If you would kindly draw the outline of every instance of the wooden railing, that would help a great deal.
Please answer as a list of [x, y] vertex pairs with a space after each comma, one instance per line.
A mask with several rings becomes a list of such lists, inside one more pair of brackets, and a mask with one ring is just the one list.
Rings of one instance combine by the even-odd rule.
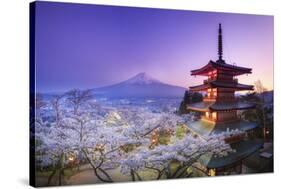
[[210, 79], [207, 79], [203, 80], [203, 83], [206, 84], [212, 81], [221, 81], [229, 83], [238, 83], [238, 79], [235, 78], [231, 80], [227, 80], [221, 79], [214, 78]]
[[234, 97], [221, 97], [213, 96], [207, 97], [207, 96], [202, 100], [207, 101], [214, 101], [215, 100], [219, 102], [221, 101], [225, 102], [223, 101], [228, 102], [235, 102], [238, 100]]

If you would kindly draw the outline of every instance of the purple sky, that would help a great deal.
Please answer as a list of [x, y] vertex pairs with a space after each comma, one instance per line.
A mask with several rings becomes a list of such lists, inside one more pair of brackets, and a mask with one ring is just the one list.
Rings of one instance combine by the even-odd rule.
[[74, 88], [82, 89], [99, 87], [123, 81], [141, 72], [145, 72], [157, 79], [166, 83], [186, 87], [193, 85], [201, 84], [204, 77], [190, 77], [190, 70], [199, 68], [207, 64], [210, 59], [217, 60], [217, 35], [218, 23], [222, 23], [223, 33], [224, 59], [229, 63], [235, 63], [240, 66], [253, 68], [253, 74], [239, 77], [241, 83], [251, 84], [259, 78], [269, 90], [273, 88], [273, 17], [269, 16], [217, 13], [174, 10], [153, 9], [75, 4], [41, 2], [37, 2], [36, 19], [36, 87], [38, 91], [43, 92], [63, 91]]

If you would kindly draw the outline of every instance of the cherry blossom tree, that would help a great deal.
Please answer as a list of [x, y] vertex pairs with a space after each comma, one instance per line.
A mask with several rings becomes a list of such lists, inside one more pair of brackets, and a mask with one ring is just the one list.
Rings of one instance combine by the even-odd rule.
[[[103, 182], [114, 182], [111, 174], [106, 170], [120, 168], [122, 174], [131, 176], [132, 180], [144, 180], [141, 176], [140, 172], [146, 170], [152, 170], [157, 173], [154, 179], [187, 177], [187, 169], [200, 157], [204, 154], [208, 153], [220, 156], [224, 156], [232, 152], [230, 145], [224, 142], [227, 137], [234, 135], [241, 134], [240, 131], [228, 131], [219, 135], [213, 135], [206, 139], [196, 137], [185, 129], [181, 138], [175, 134], [178, 127], [183, 127], [188, 121], [192, 121], [196, 119], [193, 114], [188, 114], [180, 116], [170, 112], [153, 112], [146, 108], [137, 106], [109, 107], [95, 103], [88, 93], [76, 92], [78, 91], [55, 97], [38, 108], [44, 108], [44, 112], [43, 116], [49, 115], [47, 119], [41, 118], [42, 114], [38, 115], [38, 120], [35, 125], [36, 132], [36, 156], [38, 164], [42, 167], [51, 167], [53, 170], [48, 180], [48, 185], [57, 172], [59, 176], [59, 185], [63, 184], [64, 178], [64, 170], [76, 162], [78, 167], [80, 163], [80, 155], [90, 165], [93, 170], [96, 177]], [[177, 165], [173, 170], [171, 166], [175, 161]]]
[[[237, 130], [233, 130], [222, 133], [218, 135], [213, 135], [205, 139], [200, 138], [196, 137], [189, 133], [182, 139], [176, 139], [167, 145], [162, 145], [156, 146], [153, 150], [146, 147], [142, 147], [137, 150], [133, 153], [124, 158], [121, 163], [121, 172], [127, 175], [131, 175], [133, 182], [138, 178], [138, 180], [142, 180], [139, 173], [141, 171], [147, 170], [151, 170], [155, 171], [158, 175], [154, 179], [169, 178], [174, 178], [187, 177], [187, 168], [191, 167], [201, 156], [208, 153], [217, 156], [225, 156], [230, 153], [235, 152], [231, 149], [230, 145], [224, 142], [225, 139], [234, 135], [238, 135], [244, 133]], [[175, 170], [171, 170], [171, 164], [176, 161], [177, 165]]]
[[79, 108], [84, 105], [89, 101], [93, 99], [93, 96], [91, 90], [84, 90], [74, 89], [66, 93], [65, 94], [67, 102], [73, 107], [73, 112], [76, 116], [79, 112]]
[[[62, 104], [61, 103], [63, 96], [56, 96], [45, 105], [47, 109], [51, 110], [51, 116], [46, 118], [46, 120], [43, 119], [40, 114], [36, 116], [37, 118], [35, 124], [35, 128], [36, 154], [37, 162], [43, 167], [51, 167], [54, 169], [48, 179], [48, 185], [50, 184], [54, 175], [58, 172], [59, 178], [59, 185], [62, 185], [65, 166], [65, 155], [69, 152], [72, 147], [70, 143], [66, 141], [70, 139], [62, 124], [65, 117], [65, 112], [61, 109]], [[41, 112], [38, 109], [37, 112]], [[42, 108], [41, 106], [37, 108]], [[47, 114], [47, 111], [44, 113]]]

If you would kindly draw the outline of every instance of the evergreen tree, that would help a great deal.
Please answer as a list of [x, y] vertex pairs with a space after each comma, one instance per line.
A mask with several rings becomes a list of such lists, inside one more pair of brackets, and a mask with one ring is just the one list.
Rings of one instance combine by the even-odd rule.
[[181, 116], [181, 114], [185, 114], [189, 112], [189, 110], [187, 110], [186, 106], [188, 105], [186, 104], [194, 103], [202, 101], [203, 97], [202, 94], [201, 94], [197, 92], [190, 92], [186, 90], [182, 101], [180, 104], [180, 106], [178, 112]]

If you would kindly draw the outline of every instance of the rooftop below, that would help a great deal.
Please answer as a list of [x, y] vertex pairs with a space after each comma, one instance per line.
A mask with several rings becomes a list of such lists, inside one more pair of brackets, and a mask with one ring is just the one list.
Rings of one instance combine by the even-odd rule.
[[189, 129], [193, 132], [198, 135], [202, 138], [206, 138], [211, 135], [214, 134], [218, 134], [220, 133], [229, 131], [234, 130], [247, 131], [258, 127], [258, 124], [254, 122], [243, 121], [241, 120], [235, 122], [229, 123], [211, 123], [206, 121], [198, 120], [200, 121], [191, 122], [187, 125], [188, 129]]
[[226, 156], [222, 157], [216, 157], [212, 154], [208, 154], [204, 155], [199, 158], [199, 162], [209, 169], [225, 167], [240, 161], [250, 156], [260, 149], [263, 145], [263, 141], [259, 139], [255, 139], [257, 140], [246, 140], [231, 144], [232, 149], [236, 150], [234, 151], [236, 152], [231, 153]]
[[225, 102], [207, 101], [203, 101], [201, 102], [189, 104], [187, 105], [187, 109], [203, 112], [210, 111], [216, 111], [233, 110], [241, 110], [250, 109], [255, 107], [255, 105], [251, 103], [237, 101], [231, 102]]

